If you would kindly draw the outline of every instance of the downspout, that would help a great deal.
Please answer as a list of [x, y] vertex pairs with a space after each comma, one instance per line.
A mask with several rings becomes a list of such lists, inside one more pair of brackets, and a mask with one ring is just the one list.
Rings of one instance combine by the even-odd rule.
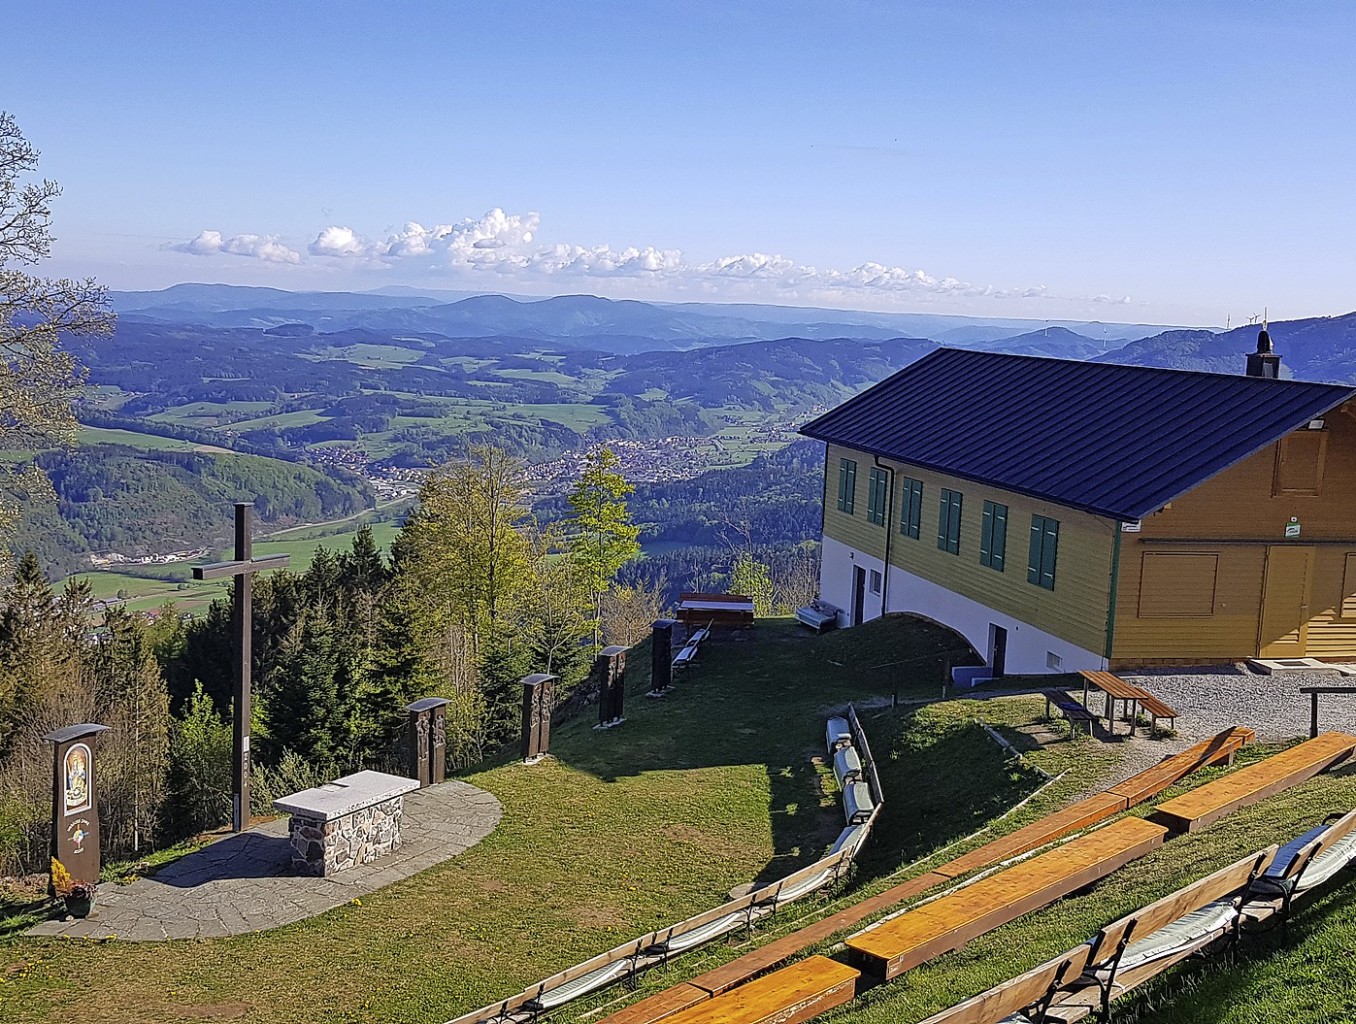
[[1105, 657], [1109, 663], [1112, 657], [1114, 642], [1116, 607], [1118, 594], [1119, 566], [1121, 552], [1122, 532], [1121, 523], [1113, 520], [1113, 548], [1110, 578], [1110, 589], [1106, 630]]
[[886, 614], [888, 594], [891, 545], [894, 532], [893, 502], [894, 496], [894, 469], [881, 464], [879, 455], [873, 456], [876, 468], [885, 470], [889, 475], [889, 486], [884, 526], [886, 530], [884, 553], [884, 567], [882, 583], [881, 606], [880, 613], [882, 617]]

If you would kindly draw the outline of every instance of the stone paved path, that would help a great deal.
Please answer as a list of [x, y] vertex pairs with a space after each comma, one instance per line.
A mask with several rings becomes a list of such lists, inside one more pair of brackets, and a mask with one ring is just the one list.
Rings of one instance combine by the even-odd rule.
[[495, 796], [462, 782], [451, 781], [406, 795], [401, 846], [389, 856], [326, 879], [293, 875], [286, 817], [222, 839], [159, 870], [156, 875], [125, 885], [106, 883], [99, 885], [95, 916], [84, 920], [44, 922], [27, 931], [31, 936], [112, 937], [130, 942], [186, 938], [213, 938], [275, 928], [322, 913], [454, 857], [475, 845], [496, 827], [503, 810]]

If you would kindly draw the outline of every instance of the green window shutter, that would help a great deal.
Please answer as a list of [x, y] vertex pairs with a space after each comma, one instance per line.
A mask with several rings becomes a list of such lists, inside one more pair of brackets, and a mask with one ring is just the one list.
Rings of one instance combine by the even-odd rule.
[[840, 461], [840, 471], [838, 509], [850, 515], [854, 513], [855, 499], [855, 484], [856, 462], [845, 458]]
[[989, 501], [985, 501], [983, 510], [980, 563], [1002, 573], [1005, 563], [1007, 506]]
[[1045, 522], [1045, 533], [1042, 547], [1041, 586], [1049, 590], [1054, 590], [1058, 539], [1059, 523], [1055, 520], [1047, 518]]
[[1031, 531], [1028, 576], [1028, 582], [1049, 590], [1054, 590], [1059, 525], [1058, 521], [1047, 517], [1033, 515]]
[[904, 481], [901, 511], [900, 533], [913, 539], [919, 539], [921, 524], [921, 511], [923, 498], [922, 482], [911, 478], [905, 477]]
[[870, 484], [868, 494], [868, 519], [872, 524], [884, 526], [886, 522], [886, 510], [889, 499], [889, 471], [884, 469], [873, 467], [870, 474]]
[[960, 492], [947, 489], [942, 489], [939, 508], [939, 522], [938, 545], [939, 549], [954, 554], [959, 554], [959, 543], [961, 519], [962, 496]]

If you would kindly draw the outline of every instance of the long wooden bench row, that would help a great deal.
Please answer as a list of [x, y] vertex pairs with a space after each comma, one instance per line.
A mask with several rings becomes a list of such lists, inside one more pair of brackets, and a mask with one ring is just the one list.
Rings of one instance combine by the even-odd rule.
[[1003, 1021], [1073, 1022], [1096, 1012], [1106, 1020], [1113, 999], [1166, 971], [1194, 953], [1235, 942], [1247, 931], [1265, 929], [1273, 919], [1282, 919], [1296, 898], [1304, 898], [1356, 861], [1356, 814], [1355, 810], [1334, 823], [1323, 825], [1279, 848], [1273, 846], [1250, 855], [1100, 929], [1092, 939], [992, 989], [928, 1018], [923, 1024], [996, 1024]]
[[976, 937], [1091, 884], [1161, 845], [1169, 834], [1167, 828], [1133, 816], [1104, 827], [957, 890], [934, 901], [881, 922], [847, 939], [848, 958], [854, 965], [889, 980], [941, 954], [958, 949]]
[[[1256, 738], [1252, 729], [1234, 726], [1099, 794], [1052, 813], [923, 874], [866, 899], [681, 984], [641, 1000], [602, 1019], [598, 1024], [654, 1024], [689, 1006], [725, 993], [815, 945], [860, 924], [865, 920], [983, 868], [1017, 857], [1078, 831], [1092, 827], [1157, 794], [1202, 767], [1231, 763], [1236, 753]], [[851, 738], [851, 731], [845, 719], [830, 720], [825, 743], [831, 751]]]
[[1152, 818], [1175, 832], [1189, 832], [1205, 827], [1233, 811], [1250, 805], [1300, 783], [1349, 758], [1356, 749], [1356, 736], [1338, 732], [1328, 732], [1161, 804], [1154, 813]]

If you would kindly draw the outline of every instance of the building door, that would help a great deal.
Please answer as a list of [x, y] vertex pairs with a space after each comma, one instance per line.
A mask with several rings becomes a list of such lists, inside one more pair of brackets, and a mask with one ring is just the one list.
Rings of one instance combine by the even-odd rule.
[[1258, 647], [1259, 657], [1270, 658], [1303, 657], [1306, 652], [1313, 548], [1276, 545], [1268, 547]]
[[860, 566], [853, 566], [853, 599], [851, 617], [851, 625], [856, 626], [862, 624], [864, 617], [864, 605], [866, 589], [866, 570]]
[[991, 623], [990, 630], [990, 648], [989, 667], [994, 678], [1002, 677], [1005, 673], [1007, 634], [1006, 628]]

